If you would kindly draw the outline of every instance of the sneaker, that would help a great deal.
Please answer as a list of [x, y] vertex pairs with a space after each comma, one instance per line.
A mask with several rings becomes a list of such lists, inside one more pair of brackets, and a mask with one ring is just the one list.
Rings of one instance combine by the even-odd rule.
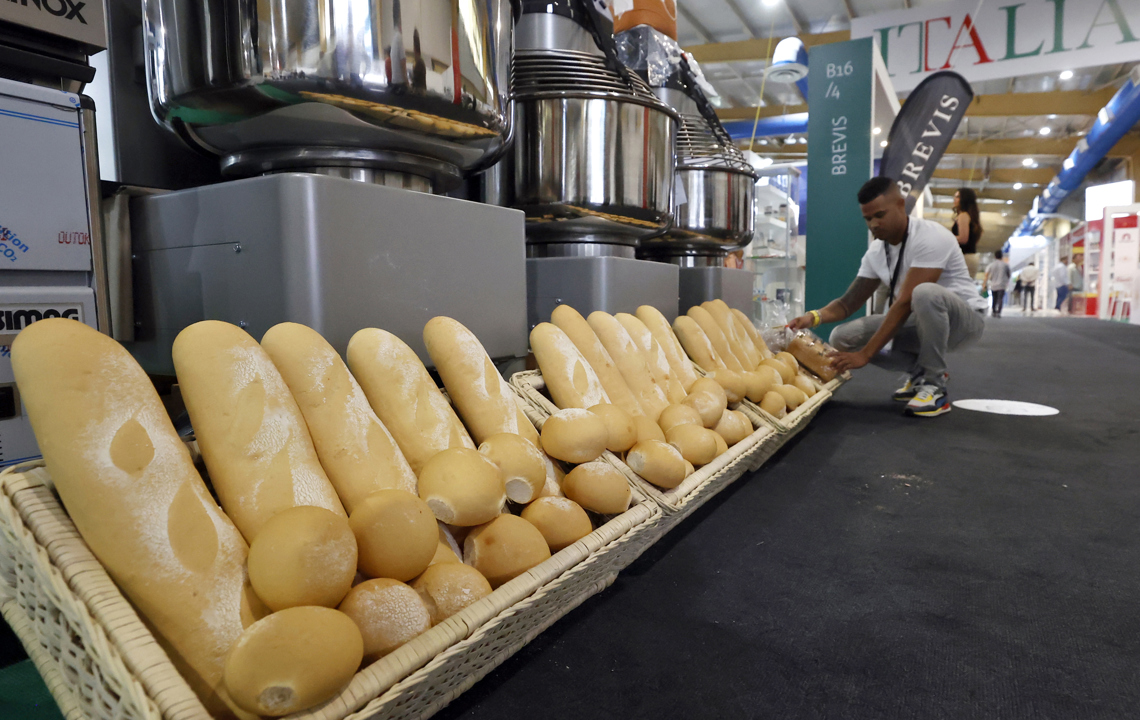
[[894, 401], [907, 402], [914, 398], [920, 385], [922, 384], [922, 373], [910, 375], [905, 376], [905, 384], [894, 392], [892, 396]]
[[936, 385], [923, 383], [917, 390], [916, 394], [908, 403], [905, 410], [907, 415], [923, 417], [933, 417], [950, 412], [951, 406], [946, 389]]

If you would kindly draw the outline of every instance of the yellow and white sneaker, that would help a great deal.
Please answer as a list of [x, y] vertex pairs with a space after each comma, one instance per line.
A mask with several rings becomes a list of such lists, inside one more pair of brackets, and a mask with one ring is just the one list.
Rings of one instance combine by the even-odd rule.
[[905, 414], [920, 417], [933, 417], [950, 412], [951, 407], [946, 388], [930, 384], [923, 384], [917, 390], [916, 394], [908, 403], [905, 410]]

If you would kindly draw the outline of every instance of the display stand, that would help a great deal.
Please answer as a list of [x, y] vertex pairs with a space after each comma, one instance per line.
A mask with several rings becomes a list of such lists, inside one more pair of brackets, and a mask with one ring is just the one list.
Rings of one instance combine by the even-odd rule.
[[1140, 203], [1130, 205], [1105, 207], [1100, 258], [1100, 302], [1098, 312], [1099, 319], [1128, 322], [1131, 318], [1131, 311], [1137, 300], [1135, 285], [1140, 269], [1140, 229], [1138, 223], [1140, 212]]
[[755, 231], [753, 241], [745, 250], [745, 266], [754, 276], [752, 314], [765, 326], [782, 324], [804, 310], [804, 258], [797, 246], [799, 215], [800, 209], [798, 203], [801, 173], [797, 167], [788, 164], [770, 166], [758, 171], [760, 176], [755, 189]]

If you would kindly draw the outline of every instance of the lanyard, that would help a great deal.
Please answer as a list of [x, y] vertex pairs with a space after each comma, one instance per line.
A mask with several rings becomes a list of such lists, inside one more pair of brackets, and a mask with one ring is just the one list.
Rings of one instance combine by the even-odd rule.
[[[898, 255], [891, 277], [889, 289], [889, 304], [892, 305], [895, 297], [895, 289], [901, 267], [903, 256], [907, 240], [909, 236], [909, 218], [907, 226], [902, 242], [899, 244]], [[884, 242], [884, 248], [885, 260], [888, 268], [890, 267], [889, 258], [889, 243]]]

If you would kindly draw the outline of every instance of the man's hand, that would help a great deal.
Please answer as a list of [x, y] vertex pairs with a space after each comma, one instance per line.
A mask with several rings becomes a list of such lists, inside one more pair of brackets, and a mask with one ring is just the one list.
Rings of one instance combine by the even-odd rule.
[[860, 368], [868, 364], [870, 359], [862, 350], [855, 352], [835, 352], [831, 353], [831, 366], [839, 373]]
[[788, 325], [789, 328], [794, 330], [809, 329], [813, 327], [814, 319], [813, 314], [809, 313], [793, 319]]

